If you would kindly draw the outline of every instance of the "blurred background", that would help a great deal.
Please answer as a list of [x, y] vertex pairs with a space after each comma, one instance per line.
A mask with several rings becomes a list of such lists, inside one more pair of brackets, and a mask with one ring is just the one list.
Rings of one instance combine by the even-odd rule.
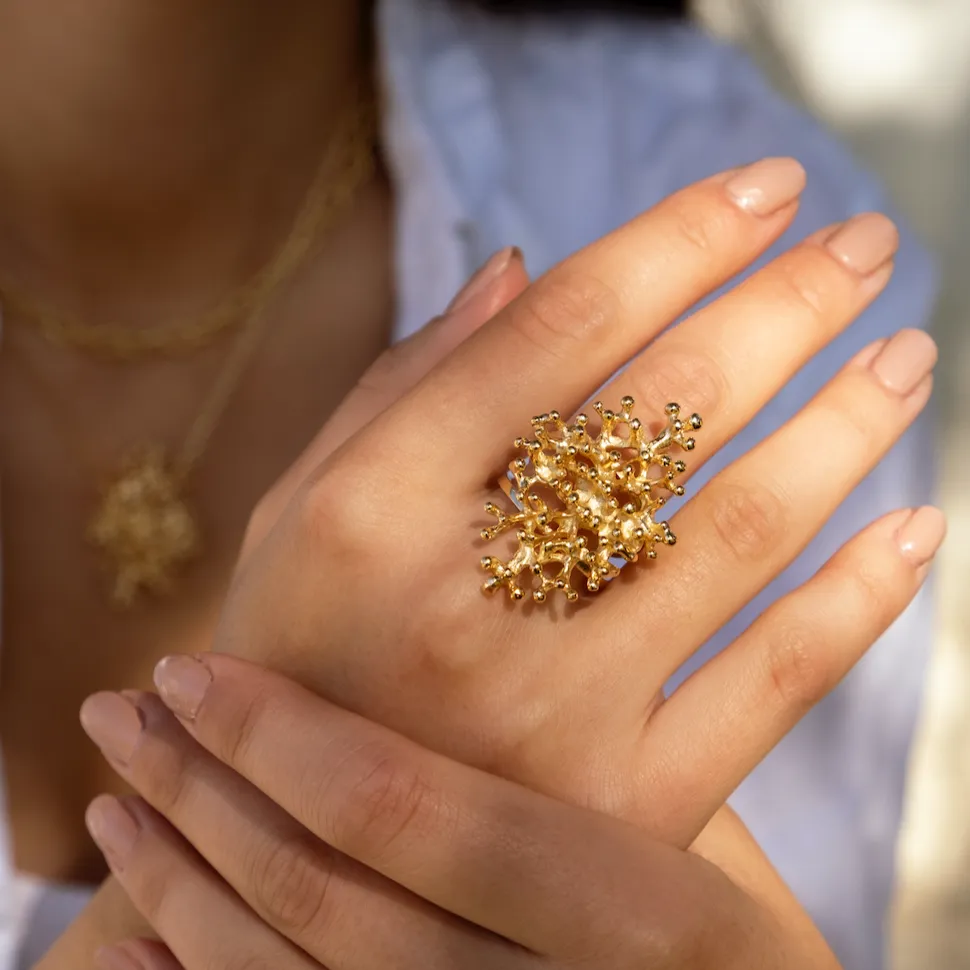
[[967, 578], [970, 572], [970, 380], [970, 253], [970, 0], [697, 0], [696, 11], [712, 30], [747, 48], [777, 86], [840, 132], [885, 183], [909, 221], [935, 251], [944, 273], [943, 297], [938, 309], [936, 336], [942, 350], [936, 389], [943, 471], [941, 500], [951, 522], [936, 578], [941, 619], [919, 736], [912, 758], [906, 822], [900, 848], [901, 875], [893, 922], [893, 970], [963, 970], [970, 967], [970, 600]]

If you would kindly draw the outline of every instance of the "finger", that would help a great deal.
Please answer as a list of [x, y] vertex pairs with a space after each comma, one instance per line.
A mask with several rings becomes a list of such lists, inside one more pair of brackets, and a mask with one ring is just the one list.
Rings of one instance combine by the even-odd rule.
[[790, 948], [813, 958], [812, 970], [838, 970], [839, 964], [818, 929], [735, 812], [727, 805], [722, 804], [691, 846], [691, 851], [712, 863], [748, 895], [759, 902], [785, 929]]
[[320, 970], [317, 964], [257, 918], [224, 882], [217, 877], [162, 818], [138, 798], [99, 797], [90, 805], [85, 819], [90, 832], [136, 909], [146, 918], [185, 970], [228, 970], [253, 965], [285, 967], [289, 970]]
[[737, 274], [779, 237], [792, 220], [804, 181], [804, 170], [792, 159], [770, 159], [738, 172], [723, 173], [674, 194], [655, 208], [561, 263], [541, 278], [417, 387], [407, 414], [394, 429], [412, 452], [427, 450], [426, 430], [413, 421], [413, 414], [427, 415], [447, 447], [449, 475], [468, 474], [471, 485], [481, 485], [483, 456], [490, 464], [508, 449], [510, 435], [525, 429], [530, 415], [555, 407], [567, 414], [672, 321], [706, 294]]
[[[197, 739], [218, 758], [244, 776], [323, 841], [437, 905], [540, 954], [574, 954], [617, 944], [618, 926], [637, 927], [636, 938], [647, 933], [657, 909], [642, 902], [662, 893], [663, 918], [654, 929], [663, 934], [684, 924], [676, 914], [684, 881], [674, 870], [681, 854], [645, 839], [636, 829], [538, 794], [420, 748], [391, 731], [338, 708], [279, 675], [226, 655], [205, 655], [201, 658], [169, 657], [156, 669], [156, 682], [168, 704]], [[605, 865], [603, 861], [620, 859], [623, 865]]]
[[401, 966], [401, 953], [407, 953], [425, 970], [450, 970], [460, 953], [462, 966], [475, 970], [524, 967], [529, 961], [524, 951], [421, 900], [391, 881], [328, 847], [248, 782], [197, 744], [155, 695], [137, 692], [95, 694], [82, 708], [82, 723], [116, 770], [153, 808], [165, 817], [262, 920], [326, 966]]
[[[907, 606], [918, 590], [945, 533], [944, 515], [934, 508], [900, 512], [883, 517], [849, 542], [807, 583], [775, 603], [736, 641], [693, 674], [654, 715], [644, 741], [646, 759], [665, 780], [673, 804], [691, 806], [677, 821], [676, 839], [689, 838], [806, 712], [832, 689]], [[684, 730], [686, 725], [705, 724], [703, 732]]]
[[889, 218], [873, 213], [858, 216], [841, 226], [824, 229], [776, 259], [733, 290], [660, 336], [619, 376], [598, 394], [610, 407], [629, 393], [637, 400], [637, 413], [644, 423], [663, 418], [665, 404], [678, 401], [687, 412], [699, 412], [704, 420], [704, 432], [688, 461], [688, 472], [693, 471], [738, 433], [815, 354], [842, 332], [887, 285], [892, 271], [891, 259], [898, 245], [898, 232]]
[[100, 948], [95, 955], [95, 964], [98, 970], [185, 970], [172, 954], [168, 947], [157, 941], [145, 939], [135, 939]]
[[243, 562], [272, 527], [300, 485], [316, 467], [353, 435], [399, 399], [454, 349], [526, 289], [529, 281], [521, 251], [512, 246], [493, 255], [469, 281], [444, 314], [410, 337], [386, 350], [364, 374], [303, 453], [262, 499], [250, 520], [240, 557]]
[[691, 624], [672, 628], [663, 641], [652, 646], [649, 661], [658, 688], [698, 648], [777, 575], [802, 551], [847, 495], [867, 475], [923, 409], [930, 396], [936, 349], [931, 337], [920, 331], [903, 331], [889, 341], [878, 342], [859, 353], [799, 413], [765, 441], [716, 476], [672, 520], [674, 532], [691, 538], [678, 556], [657, 562], [652, 578], [654, 596], [645, 600], [633, 583], [617, 589], [620, 616], [625, 606], [631, 621], [641, 623], [648, 603], [664, 602], [667, 617], [689, 610]]

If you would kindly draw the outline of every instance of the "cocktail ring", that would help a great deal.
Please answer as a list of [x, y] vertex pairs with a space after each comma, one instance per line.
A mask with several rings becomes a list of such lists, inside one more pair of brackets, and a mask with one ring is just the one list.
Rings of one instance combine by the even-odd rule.
[[588, 429], [588, 416], [579, 413], [574, 424], [567, 424], [556, 411], [533, 417], [534, 439], [516, 439], [515, 448], [525, 453], [511, 462], [503, 488], [517, 509], [509, 514], [490, 501], [485, 508], [497, 521], [481, 532], [487, 541], [514, 529], [519, 547], [508, 561], [487, 555], [480, 564], [490, 575], [481, 589], [487, 594], [505, 586], [514, 600], [522, 600], [529, 592], [536, 603], [546, 602], [549, 592], [560, 591], [572, 602], [580, 595], [572, 580], [574, 569], [585, 577], [587, 590], [594, 592], [618, 574], [624, 562], [635, 562], [641, 555], [656, 559], [658, 543], [672, 546], [676, 540], [667, 523], [653, 518], [670, 495], [684, 495], [684, 488], [675, 481], [687, 469], [683, 461], [672, 459], [667, 452], [676, 447], [690, 452], [696, 443], [689, 433], [702, 427], [697, 413], [681, 420], [679, 404], [666, 405], [666, 427], [652, 439], [639, 420], [633, 417], [634, 398], [623, 397], [619, 414], [605, 408], [598, 402], [592, 405], [600, 417], [600, 431], [594, 435]]

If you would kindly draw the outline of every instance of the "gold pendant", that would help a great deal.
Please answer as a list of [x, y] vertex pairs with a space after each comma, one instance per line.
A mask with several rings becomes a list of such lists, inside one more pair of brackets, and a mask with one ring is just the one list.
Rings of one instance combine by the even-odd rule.
[[104, 554], [115, 574], [111, 597], [116, 606], [127, 607], [132, 605], [140, 591], [163, 593], [172, 589], [177, 571], [200, 552], [199, 530], [192, 514], [181, 495], [181, 482], [163, 448], [153, 446], [141, 450], [125, 463], [119, 473], [104, 489], [100, 505], [89, 526], [88, 539]]

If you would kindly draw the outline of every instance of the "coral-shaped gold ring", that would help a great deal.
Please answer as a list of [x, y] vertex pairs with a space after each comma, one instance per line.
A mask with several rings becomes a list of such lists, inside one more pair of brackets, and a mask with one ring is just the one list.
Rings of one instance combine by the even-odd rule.
[[684, 488], [675, 481], [686, 469], [685, 463], [667, 454], [675, 447], [690, 452], [696, 443], [689, 433], [702, 427], [700, 415], [681, 420], [679, 404], [666, 405], [667, 426], [652, 438], [633, 414], [634, 398], [623, 397], [619, 414], [594, 403], [601, 420], [599, 433], [590, 433], [586, 414], [578, 414], [574, 424], [567, 424], [556, 411], [533, 418], [534, 439], [517, 439], [514, 446], [525, 453], [510, 463], [506, 491], [518, 510], [507, 513], [489, 501], [485, 510], [498, 521], [481, 533], [487, 540], [514, 529], [519, 546], [508, 562], [488, 555], [480, 564], [490, 575], [482, 588], [487, 594], [505, 586], [514, 600], [522, 600], [530, 590], [533, 601], [546, 602], [549, 592], [560, 591], [572, 602], [580, 595], [572, 582], [575, 569], [586, 579], [586, 589], [595, 592], [618, 574], [623, 563], [636, 561], [639, 557], [656, 558], [658, 544], [673, 545], [676, 540], [667, 523], [654, 518], [670, 495], [684, 495]]

